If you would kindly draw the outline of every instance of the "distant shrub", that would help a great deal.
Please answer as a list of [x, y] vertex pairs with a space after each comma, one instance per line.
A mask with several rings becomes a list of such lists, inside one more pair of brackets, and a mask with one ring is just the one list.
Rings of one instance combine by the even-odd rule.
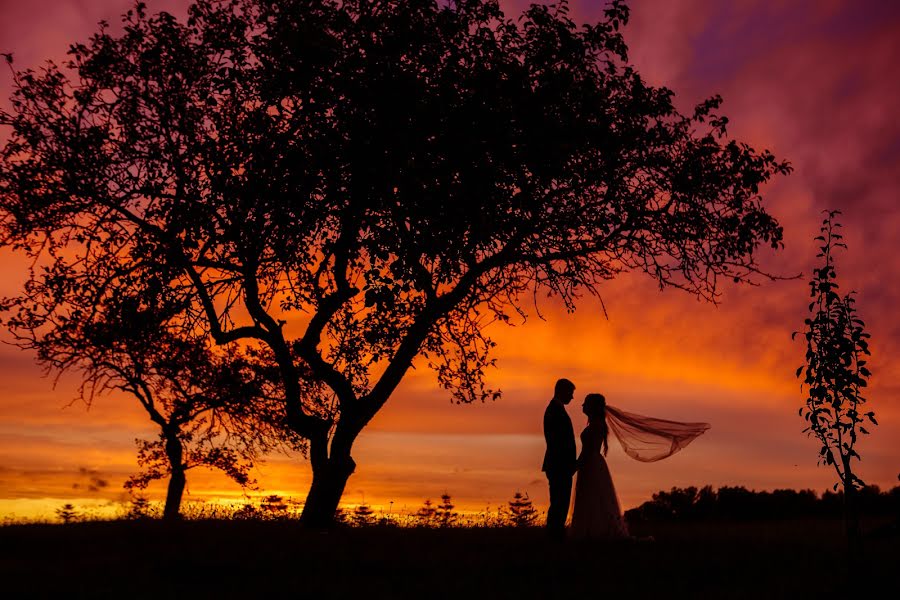
[[78, 515], [73, 504], [67, 503], [60, 508], [55, 511], [57, 516], [64, 524], [68, 524], [73, 522], [78, 519]]
[[353, 525], [359, 527], [373, 525], [375, 522], [375, 516], [374, 511], [371, 506], [365, 503], [363, 503], [354, 508], [351, 519]]
[[270, 495], [265, 497], [264, 497], [260, 504], [260, 509], [265, 514], [272, 518], [281, 518], [287, 515], [288, 510], [288, 506], [280, 495]]
[[426, 499], [424, 502], [422, 507], [417, 511], [416, 515], [421, 525], [428, 526], [433, 526], [435, 521], [437, 510], [433, 505], [430, 499]]
[[148, 519], [156, 516], [148, 498], [142, 495], [137, 495], [132, 497], [125, 515], [125, 518], [129, 520], [137, 520]]
[[538, 512], [534, 507], [527, 493], [523, 493], [516, 491], [512, 500], [508, 502], [509, 507], [508, 512], [510, 522], [513, 526], [520, 527], [528, 527], [536, 525]]
[[437, 506], [435, 515], [438, 523], [442, 527], [449, 527], [455, 525], [458, 517], [457, 513], [452, 510], [456, 507], [452, 503], [451, 497], [446, 491], [441, 497], [441, 504]]

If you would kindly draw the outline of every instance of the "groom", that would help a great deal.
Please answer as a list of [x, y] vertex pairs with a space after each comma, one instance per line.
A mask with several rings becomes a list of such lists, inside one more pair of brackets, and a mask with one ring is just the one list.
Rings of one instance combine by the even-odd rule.
[[576, 470], [576, 448], [573, 426], [565, 407], [573, 398], [575, 385], [567, 379], [559, 379], [556, 383], [553, 397], [545, 411], [543, 425], [545, 439], [547, 447], [542, 468], [548, 478], [550, 495], [550, 506], [548, 510], [546, 527], [550, 538], [564, 540], [566, 519], [569, 509], [573, 477]]

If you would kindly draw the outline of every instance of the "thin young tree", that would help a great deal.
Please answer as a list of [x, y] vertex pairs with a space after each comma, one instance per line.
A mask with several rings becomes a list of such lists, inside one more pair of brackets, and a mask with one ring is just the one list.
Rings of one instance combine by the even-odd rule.
[[820, 266], [813, 269], [813, 277], [809, 283], [811, 300], [808, 308], [810, 315], [804, 322], [807, 328], [803, 333], [807, 346], [804, 365], [798, 368], [797, 374], [806, 390], [806, 402], [799, 412], [809, 424], [804, 431], [817, 438], [821, 445], [819, 452], [820, 463], [833, 467], [838, 479], [833, 489], [843, 488], [846, 530], [852, 548], [858, 539], [859, 526], [855, 500], [857, 491], [866, 485], [853, 469], [853, 461], [862, 459], [856, 449], [860, 434], [868, 434], [865, 424], [877, 425], [874, 411], [865, 411], [866, 398], [862, 395], [870, 374], [866, 358], [870, 354], [869, 339], [863, 320], [858, 316], [854, 291], [840, 296], [834, 255], [837, 250], [847, 248], [840, 233], [841, 224], [836, 221], [840, 211], [828, 211], [815, 240], [820, 243], [817, 258], [821, 259]]
[[[646, 85], [629, 61], [621, 29], [630, 14], [623, 1], [611, 0], [599, 23], [578, 27], [568, 16], [566, 4], [530, 7], [517, 19], [506, 18], [496, 0], [285, 0], [196, 0], [185, 24], [165, 13], [149, 17], [141, 3], [125, 17], [121, 36], [102, 29], [86, 43], [73, 46], [67, 67], [17, 72], [11, 113], [0, 116], [10, 135], [0, 154], [0, 214], [4, 242], [43, 266], [7, 306], [27, 321], [65, 313], [70, 299], [144, 294], [153, 280], [183, 307], [179, 320], [186, 336], [200, 331], [225, 348], [250, 341], [267, 349], [278, 372], [283, 419], [292, 432], [308, 440], [312, 479], [302, 519], [314, 527], [330, 524], [354, 465], [354, 440], [388, 401], [416, 359], [434, 370], [438, 383], [459, 403], [500, 397], [485, 381], [494, 345], [484, 327], [522, 315], [536, 298], [552, 294], [573, 310], [578, 299], [624, 271], [643, 271], [659, 283], [715, 301], [722, 281], [750, 282], [760, 275], [756, 255], [760, 245], [781, 246], [782, 229], [761, 203], [760, 187], [790, 166], [729, 137], [715, 96], [685, 115], [674, 109], [671, 90]], [[313, 399], [304, 392], [307, 380], [326, 389]]]

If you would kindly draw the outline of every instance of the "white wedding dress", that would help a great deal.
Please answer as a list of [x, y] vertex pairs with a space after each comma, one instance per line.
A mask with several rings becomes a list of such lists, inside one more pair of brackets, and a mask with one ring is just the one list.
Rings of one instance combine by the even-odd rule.
[[570, 537], [577, 539], [626, 539], [630, 537], [627, 527], [622, 515], [619, 503], [607, 463], [601, 451], [603, 436], [603, 424], [594, 423], [587, 426], [581, 434], [582, 448], [576, 479], [573, 515], [570, 527]]

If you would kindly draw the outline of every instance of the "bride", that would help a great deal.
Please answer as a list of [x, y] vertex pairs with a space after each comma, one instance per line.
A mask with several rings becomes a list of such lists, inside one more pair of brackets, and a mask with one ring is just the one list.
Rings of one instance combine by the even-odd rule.
[[581, 434], [582, 450], [578, 460], [573, 514], [569, 534], [576, 539], [590, 538], [597, 539], [627, 539], [631, 537], [623, 518], [613, 482], [605, 459], [608, 449], [608, 437], [611, 429], [626, 453], [634, 459], [644, 462], [653, 462], [672, 455], [710, 428], [708, 423], [683, 423], [652, 418], [624, 412], [606, 404], [606, 398], [601, 394], [588, 394], [584, 399], [583, 412], [588, 416], [588, 424]]

